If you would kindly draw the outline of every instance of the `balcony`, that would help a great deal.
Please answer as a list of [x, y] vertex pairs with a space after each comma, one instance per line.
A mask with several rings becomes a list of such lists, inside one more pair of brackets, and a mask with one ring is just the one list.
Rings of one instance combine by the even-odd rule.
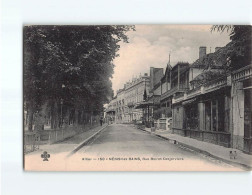
[[193, 89], [187, 92], [186, 100], [187, 99], [194, 97], [198, 95], [200, 95], [203, 90], [204, 89], [200, 89], [202, 88], [200, 87]]
[[249, 66], [246, 66], [236, 71], [232, 72], [232, 80], [235, 81], [241, 81], [252, 77], [252, 65], [247, 65]]
[[174, 87], [170, 90], [169, 90], [163, 94], [161, 96], [161, 100], [165, 99], [165, 98], [169, 97], [178, 92], [184, 92], [189, 89], [188, 88], [188, 87], [184, 85], [180, 85], [179, 87], [177, 86]]
[[172, 99], [172, 103], [177, 103], [183, 101], [185, 98], [185, 94], [183, 93], [181, 93], [177, 95]]
[[204, 84], [194, 89], [190, 90], [183, 94], [178, 95], [173, 98], [173, 102], [171, 103], [176, 103], [189, 99], [193, 98], [199, 95], [211, 92], [227, 86], [231, 86], [231, 77], [229, 76], [224, 76]]
[[212, 81], [208, 82], [209, 83], [204, 84], [203, 93], [207, 93], [213, 91], [214, 91], [223, 87], [227, 86], [231, 86], [231, 77], [229, 76], [225, 77], [227, 76], [223, 77], [221, 77]]

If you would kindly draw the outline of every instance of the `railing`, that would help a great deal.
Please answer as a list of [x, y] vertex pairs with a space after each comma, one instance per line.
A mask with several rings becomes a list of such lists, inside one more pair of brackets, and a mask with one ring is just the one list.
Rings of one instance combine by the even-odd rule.
[[204, 93], [207, 92], [213, 91], [222, 87], [228, 86], [227, 85], [227, 81], [228, 77], [224, 76], [226, 77], [221, 77], [212, 81], [208, 82], [209, 83], [204, 84]]
[[167, 91], [163, 94], [161, 94], [161, 99], [163, 99], [168, 97], [172, 95], [177, 92], [183, 92], [187, 90], [188, 90], [188, 88], [183, 86], [178, 87], [177, 85], [176, 87], [174, 87], [171, 89]]
[[184, 99], [188, 99], [199, 95], [202, 94], [206, 93], [219, 89], [223, 87], [228, 86], [228, 79], [230, 79], [230, 76], [224, 76], [208, 82], [194, 89], [187, 91], [186, 96]]
[[26, 132], [24, 135], [24, 153], [27, 153], [32, 152], [39, 149], [40, 141], [40, 136], [37, 134], [33, 132]]
[[27, 153], [32, 152], [39, 149], [39, 146], [43, 144], [51, 144], [62, 141], [66, 139], [84, 131], [87, 129], [94, 128], [98, 126], [99, 125], [98, 122], [94, 122], [92, 125], [80, 126], [68, 126], [65, 128], [54, 130], [44, 130], [36, 133], [34, 132], [25, 132], [24, 135], [24, 153]]
[[197, 130], [185, 129], [173, 128], [173, 133], [178, 134], [183, 136], [188, 137], [202, 141], [208, 142], [227, 147], [230, 147], [231, 138], [231, 134], [226, 132], [208, 131]]
[[175, 96], [173, 100], [173, 103], [177, 103], [183, 101], [185, 96], [184, 97], [184, 93], [182, 93], [180, 94]]
[[201, 87], [200, 87], [193, 89], [187, 92], [187, 98], [190, 98], [198, 95], [201, 94]]
[[235, 81], [239, 81], [244, 80], [248, 78], [252, 77], [252, 65], [247, 65], [249, 66], [246, 66], [240, 69], [233, 72], [232, 73], [232, 80]]

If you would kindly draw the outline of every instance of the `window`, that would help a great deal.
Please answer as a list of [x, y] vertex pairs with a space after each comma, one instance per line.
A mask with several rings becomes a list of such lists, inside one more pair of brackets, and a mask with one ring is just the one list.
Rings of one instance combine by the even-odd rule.
[[198, 108], [197, 104], [191, 104], [184, 108], [186, 109], [185, 112], [186, 116], [185, 120], [185, 125], [187, 129], [197, 129], [198, 127]]
[[225, 109], [225, 102], [224, 97], [220, 97], [220, 98], [212, 100], [205, 102], [205, 130], [210, 131], [225, 131], [225, 114], [226, 116]]

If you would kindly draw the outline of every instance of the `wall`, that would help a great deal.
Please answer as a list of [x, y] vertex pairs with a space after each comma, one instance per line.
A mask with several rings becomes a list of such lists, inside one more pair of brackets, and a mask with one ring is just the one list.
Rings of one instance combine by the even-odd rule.
[[163, 83], [162, 84], [162, 93], [163, 95], [166, 91], [167, 93], [167, 83], [165, 82]]
[[182, 129], [183, 127], [184, 112], [184, 108], [180, 105], [181, 106], [174, 106], [172, 109], [172, 115], [173, 113], [172, 119], [173, 117], [172, 123], [174, 128], [177, 128]]
[[153, 89], [155, 85], [159, 82], [160, 82], [160, 81], [163, 76], [163, 68], [157, 68], [151, 67], [150, 70], [150, 89]]
[[244, 142], [243, 140], [244, 134], [244, 91], [240, 89], [243, 89], [243, 85], [242, 82], [234, 82], [232, 85], [231, 95], [232, 107], [232, 117], [233, 121], [232, 122], [231, 127], [233, 130], [233, 137], [232, 142], [233, 147], [238, 149], [243, 150], [243, 146]]
[[190, 68], [189, 75], [189, 82], [193, 80], [194, 78], [203, 72], [203, 69], [195, 68]]
[[153, 94], [154, 92], [154, 95], [161, 95], [161, 85], [160, 85], [154, 90]]
[[130, 83], [127, 83], [125, 89], [124, 96], [125, 104], [124, 102], [125, 108], [124, 106], [125, 112], [125, 116], [124, 114], [123, 122], [131, 122], [131, 120], [139, 120], [142, 116], [142, 110], [140, 109], [128, 108], [128, 103], [132, 103], [135, 104], [143, 101], [143, 96], [145, 88], [146, 85], [146, 88], [147, 96], [149, 95], [150, 81], [148, 76], [144, 76], [140, 78], [135, 80]]

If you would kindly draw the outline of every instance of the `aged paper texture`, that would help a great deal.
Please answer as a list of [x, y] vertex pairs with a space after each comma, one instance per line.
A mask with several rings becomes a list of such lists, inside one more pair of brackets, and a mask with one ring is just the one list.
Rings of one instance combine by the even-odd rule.
[[64, 25], [32, 25], [23, 27], [23, 132], [24, 170], [29, 171], [245, 171], [252, 169], [252, 80], [251, 49], [251, 26], [246, 25]]

